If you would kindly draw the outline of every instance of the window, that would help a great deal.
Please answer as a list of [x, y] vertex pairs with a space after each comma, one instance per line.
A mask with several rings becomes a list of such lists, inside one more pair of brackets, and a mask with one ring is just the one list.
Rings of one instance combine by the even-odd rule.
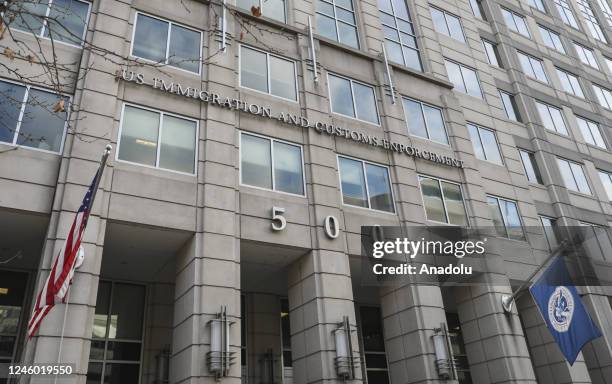
[[164, 64], [191, 72], [199, 74], [201, 66], [201, 54], [202, 38], [201, 33], [192, 29], [170, 22], [139, 13], [137, 12], [132, 45], [132, 55], [152, 62]]
[[519, 213], [518, 211], [517, 202], [493, 196], [487, 194], [487, 202], [489, 206], [491, 217], [497, 233], [500, 236], [516, 240], [525, 240], [525, 236], [523, 231]]
[[574, 41], [574, 46], [577, 52], [579, 58], [582, 63], [590, 66], [594, 68], [599, 69], [598, 63], [597, 62], [595, 58], [593, 50], [592, 50], [581, 45], [575, 42]]
[[600, 131], [599, 125], [595, 122], [584, 118], [579, 116], [575, 116], [580, 130], [586, 142], [589, 144], [600, 147], [605, 149], [607, 148], [604, 140]]
[[482, 0], [469, 0], [470, 6], [474, 15], [475, 16], [483, 20], [486, 20], [486, 18], [484, 10], [482, 6]]
[[405, 1], [379, 0], [379, 13], [385, 38], [385, 45], [389, 59], [394, 62], [419, 71], [423, 70], [418, 46], [413, 25], [409, 11]]
[[602, 12], [608, 24], [608, 26], [612, 27], [612, 9], [609, 4], [607, 0], [596, 0], [599, 5]]
[[538, 168], [535, 159], [534, 153], [519, 149], [520, 158], [526, 175], [528, 180], [533, 183], [542, 184], [542, 179]]
[[539, 29], [541, 35], [545, 45], [562, 53], [566, 53], [559, 34], [551, 30], [540, 25], [538, 25]]
[[526, 54], [522, 52], [518, 51], [517, 53], [522, 68], [525, 75], [538, 80], [545, 83], [548, 83], [542, 60]]
[[592, 37], [602, 42], [606, 43], [607, 41], [598, 20], [595, 15], [590, 5], [587, 0], [576, 0], [580, 11], [586, 23], [588, 29]]
[[419, 181], [427, 220], [461, 226], [467, 226], [468, 222], [461, 189], [460, 185], [455, 183], [427, 176], [419, 176]]
[[[20, 322], [24, 317], [29, 315], [26, 308], [24, 308], [28, 281], [28, 274], [14, 271], [0, 270], [0, 277], [2, 292], [0, 295], [0, 364], [4, 365], [16, 361], [21, 329]], [[7, 380], [3, 379], [2, 383], [7, 384]]]
[[612, 201], [612, 174], [608, 172], [602, 171], [601, 170], [598, 172], [606, 193], [609, 200]]
[[361, 120], [375, 124], [379, 124], [375, 93], [373, 87], [350, 79], [331, 74], [328, 74], [328, 81], [330, 93], [330, 99], [332, 112]]
[[439, 33], [443, 34], [465, 43], [465, 39], [461, 25], [460, 18], [443, 10], [434, 7], [430, 7], [430, 9], [435, 30]]
[[252, 7], [259, 7], [262, 16], [270, 18], [284, 23], [286, 22], [285, 5], [285, 0], [236, 0], [236, 6], [251, 12]]
[[590, 195], [591, 191], [582, 167], [580, 164], [563, 159], [557, 158], [558, 165], [565, 185], [570, 190]]
[[282, 352], [283, 368], [292, 367], [292, 361], [291, 336], [290, 319], [290, 315], [289, 304], [288, 299], [282, 299], [280, 304], [281, 308], [280, 316], [281, 324]]
[[61, 42], [81, 46], [85, 37], [89, 15], [90, 3], [85, 1], [77, 0], [55, 0], [51, 1], [46, 0], [42, 1], [11, 2], [7, 16], [9, 20], [15, 15], [15, 19], [8, 24], [13, 28], [23, 31], [32, 33], [38, 36], [52, 39]]
[[297, 101], [296, 71], [294, 62], [266, 52], [244, 46], [240, 46], [240, 82], [241, 86], [290, 100]]
[[546, 9], [544, 5], [543, 0], [527, 0], [527, 3], [532, 7], [537, 9], [542, 12], [546, 13]]
[[87, 383], [138, 383], [140, 376], [140, 367], [142, 360], [143, 328], [145, 307], [145, 287], [140, 285], [103, 281], [99, 283], [93, 323], [92, 336], [87, 377]]
[[[63, 145], [69, 106], [69, 98], [36, 88], [0, 81], [0, 142], [54, 152], [61, 153]], [[64, 111], [55, 112], [56, 108], [60, 107], [62, 102]]]
[[196, 148], [198, 125], [196, 121], [157, 111], [124, 104], [122, 123], [120, 130], [120, 140], [118, 144], [117, 159], [125, 161], [158, 168], [193, 174], [195, 173], [196, 155]]
[[240, 150], [241, 184], [276, 191], [305, 196], [303, 165], [303, 155], [301, 146], [278, 140], [242, 132], [240, 138]]
[[519, 122], [521, 121], [517, 106], [515, 100], [514, 96], [509, 93], [505, 92], [506, 91], [499, 90], [500, 96], [501, 97], [505, 112], [508, 119]]
[[501, 8], [502, 15], [506, 24], [509, 29], [522, 35], [526, 37], [530, 37], [529, 31], [525, 20], [524, 16], [504, 8]]
[[579, 27], [571, 7], [569, 0], [554, 0], [555, 6], [563, 22], [568, 25], [576, 29], [579, 29]]
[[476, 70], [469, 67], [446, 60], [445, 63], [450, 82], [454, 84], [455, 88], [459, 91], [475, 97], [482, 98], [482, 95]]
[[598, 101], [601, 106], [608, 109], [612, 109], [612, 93], [609, 89], [605, 88], [602, 87], [593, 83], [592, 86], [595, 93]]
[[497, 45], [485, 39], [482, 39], [482, 41], [489, 64], [502, 68], [501, 61], [498, 50], [497, 49]]
[[361, 306], [359, 312], [361, 339], [363, 346], [363, 352], [365, 359], [365, 369], [368, 383], [385, 384], [389, 384], [389, 378], [387, 362], [386, 358], [382, 316], [380, 308], [376, 307]]
[[352, 0], [317, 0], [316, 10], [317, 28], [318, 33], [323, 36], [355, 48], [359, 48], [357, 29], [355, 15]]
[[407, 124], [410, 134], [425, 138], [445, 144], [448, 144], [448, 140], [441, 111], [440, 109], [412, 99], [403, 98], [403, 105]]
[[482, 160], [485, 160], [502, 165], [502, 159], [496, 137], [494, 131], [468, 123], [467, 125], [472, 143], [474, 148], [476, 157]]
[[555, 250], [558, 246], [558, 241], [556, 233], [556, 219], [551, 218], [544, 216], [540, 216], [540, 220], [544, 233], [546, 239], [550, 250]]
[[581, 98], [584, 98], [584, 94], [580, 85], [578, 78], [574, 75], [559, 68], [556, 68], [557, 74], [561, 82], [562, 89], [567, 92]]
[[612, 59], [609, 58], [604, 56], [604, 59], [609, 72], [612, 74]]
[[395, 213], [389, 175], [387, 167], [378, 165], [372, 163], [340, 156], [338, 156], [339, 169], [342, 195], [344, 204], [393, 213]]
[[568, 136], [569, 134], [565, 122], [563, 118], [562, 112], [559, 108], [537, 101], [536, 102], [536, 106], [544, 128], [550, 131], [556, 132], [560, 134]]

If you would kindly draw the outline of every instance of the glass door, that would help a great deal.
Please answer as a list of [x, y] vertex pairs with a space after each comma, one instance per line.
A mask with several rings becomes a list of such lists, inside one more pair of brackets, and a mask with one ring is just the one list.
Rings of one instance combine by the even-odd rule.
[[[28, 274], [22, 272], [4, 271], [0, 271], [0, 363], [9, 363], [15, 361], [16, 357], [18, 341], [20, 337], [20, 326], [21, 318], [24, 312], [24, 303], [25, 295], [28, 279]], [[7, 379], [0, 379], [0, 384], [6, 383]]]

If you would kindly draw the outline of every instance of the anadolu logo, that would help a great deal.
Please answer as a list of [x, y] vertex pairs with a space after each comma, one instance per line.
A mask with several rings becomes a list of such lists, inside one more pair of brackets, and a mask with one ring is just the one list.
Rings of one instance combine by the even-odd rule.
[[554, 329], [558, 332], [566, 332], [570, 327], [575, 307], [574, 304], [574, 299], [569, 289], [564, 286], [558, 286], [550, 297], [548, 303], [548, 315], [549, 321]]

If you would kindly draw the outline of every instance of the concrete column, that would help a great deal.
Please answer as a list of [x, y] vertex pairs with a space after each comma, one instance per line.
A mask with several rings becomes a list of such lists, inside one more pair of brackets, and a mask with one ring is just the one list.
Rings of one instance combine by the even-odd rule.
[[391, 383], [406, 383], [439, 382], [435, 364], [435, 357], [431, 338], [434, 328], [439, 328], [441, 323], [446, 323], [444, 308], [441, 292], [438, 286], [406, 284], [403, 280], [402, 283], [394, 286], [386, 286], [381, 288], [381, 304], [386, 353], [389, 366], [389, 375]]
[[475, 383], [537, 383], [531, 363], [527, 345], [516, 309], [510, 314], [506, 314], [501, 306], [501, 294], [510, 294], [511, 290], [507, 276], [490, 273], [486, 273], [473, 279], [473, 286], [457, 289], [456, 294], [457, 307], [460, 320], [472, 378]]
[[[288, 277], [290, 317], [291, 324], [294, 379], [297, 383], [342, 383], [346, 382], [337, 376], [335, 367], [336, 347], [333, 332], [343, 320], [343, 316], [348, 316], [352, 330], [356, 328], [356, 321], [347, 255], [343, 253], [323, 250], [313, 250], [302, 257], [291, 266]], [[354, 356], [360, 356], [357, 333], [352, 331], [351, 338]], [[350, 383], [361, 383], [361, 369], [356, 369], [356, 379]]]

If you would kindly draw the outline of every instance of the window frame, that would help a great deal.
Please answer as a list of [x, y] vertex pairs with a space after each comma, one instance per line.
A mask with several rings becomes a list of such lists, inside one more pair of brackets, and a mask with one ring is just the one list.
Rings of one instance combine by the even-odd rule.
[[[502, 11], [502, 19], [504, 20], [504, 23], [509, 30], [522, 36], [527, 38], [531, 38], [531, 32], [527, 23], [526, 17], [525, 16], [514, 11], [508, 8], [501, 6], [500, 7]], [[506, 21], [504, 17], [503, 16], [503, 11], [505, 11], [509, 13], [512, 17], [514, 26], [516, 30], [512, 28], [506, 23], [505, 22]], [[518, 26], [516, 22], [515, 17], [517, 17], [521, 18], [525, 26], [527, 33], [527, 35], [524, 34], [520, 32], [520, 28]]]
[[[450, 184], [453, 184], [459, 187], [462, 199], [462, 203], [467, 224], [465, 227], [467, 228], [471, 227], [470, 221], [468, 213], [467, 207], [463, 193], [464, 192], [462, 184], [460, 183], [437, 177], [428, 175], [423, 173], [417, 173], [417, 177], [419, 190], [421, 197], [422, 205], [424, 212], [425, 216], [425, 220], [429, 222], [448, 226], [457, 227], [462, 227], [458, 224], [454, 224], [450, 223], [449, 219], [448, 210], [444, 193], [441, 184], [443, 182]], [[444, 212], [447, 222], [442, 222], [435, 220], [429, 219], [427, 215], [427, 210], [425, 205], [425, 201], [422, 189], [421, 182], [421, 178], [425, 178], [437, 181], [440, 192], [442, 196], [442, 201], [444, 209]]]
[[[397, 216], [397, 209], [393, 189], [393, 182], [391, 178], [390, 166], [373, 162], [342, 154], [336, 154], [338, 175], [342, 205], [350, 207], [364, 210], [377, 212], [385, 214]], [[344, 195], [342, 185], [342, 176], [340, 166], [340, 158], [345, 158], [351, 160], [360, 162], [362, 166], [362, 170], [364, 178], [366, 194], [366, 200], [368, 204], [368, 207], [362, 207], [355, 205], [344, 203]], [[389, 178], [389, 185], [393, 212], [371, 208], [370, 195], [366, 170], [365, 165], [368, 164], [384, 168], [387, 170], [387, 174]]]
[[[147, 63], [158, 64], [162, 64], [173, 69], [194, 75], [202, 76], [203, 40], [204, 37], [202, 31], [195, 28], [144, 12], [137, 10], [134, 17], [134, 22], [132, 26], [132, 30], [130, 46], [129, 57], [132, 58], [145, 61]], [[152, 18], [164, 22], [168, 24], [166, 39], [167, 37], [165, 53], [165, 59], [163, 63], [138, 56], [134, 54], [135, 37], [139, 15]], [[197, 73], [186, 69], [184, 69], [168, 63], [170, 47], [172, 26], [173, 25], [196, 32], [200, 35], [199, 52], [198, 71]]]
[[[502, 238], [513, 241], [527, 242], [527, 235], [525, 231], [525, 228], [522, 215], [519, 207], [518, 200], [513, 200], [495, 195], [491, 194], [486, 194], [487, 201], [490, 197], [497, 201], [497, 208], [499, 211], [503, 221], [504, 227], [506, 234], [507, 235]], [[513, 203], [515, 205], [522, 232], [524, 238], [522, 239], [510, 238], [508, 231], [508, 225], [507, 216], [501, 208], [500, 204], [500, 200], [507, 202]], [[487, 208], [489, 208], [488, 200], [487, 202]]]
[[[445, 62], [445, 69], [450, 82], [450, 76], [448, 76], [448, 70], [446, 67], [446, 62], [448, 62], [456, 65], [459, 67], [462, 80], [463, 86], [466, 90], [466, 93], [460, 90], [456, 90], [465, 95], [479, 99], [485, 102], [485, 99], [481, 84], [481, 83], [477, 69], [460, 63], [456, 61], [443, 57], [443, 59]], [[465, 68], [468, 70], [473, 71], [477, 80], [478, 87], [479, 91], [479, 96], [473, 95], [467, 92], [466, 82], [461, 69]], [[457, 89], [454, 85], [453, 90]]]
[[[473, 126], [477, 129], [480, 145], [483, 149], [483, 153], [485, 157], [483, 160], [476, 155], [476, 151], [474, 147], [474, 143], [472, 143], [472, 148], [474, 151], [474, 156], [477, 160], [481, 160], [496, 165], [501, 166], [505, 166], [504, 156], [497, 136], [497, 131], [493, 129], [481, 126], [481, 125], [469, 121], [466, 122], [466, 127], [468, 130], [468, 136], [469, 134], [469, 125]], [[485, 146], [484, 146], [480, 132], [480, 130], [485, 130], [490, 131], [493, 135], [495, 139], [497, 149], [501, 162], [502, 163], [498, 163], [494, 161], [487, 159], [486, 153], [484, 150]], [[471, 135], [470, 140], [471, 142]]]
[[[546, 7], [543, 0], [533, 0], [529, 1], [530, 0], [527, 1], [527, 5], [543, 13], [548, 13]], [[541, 5], [542, 8], [541, 9], [539, 5]], [[533, 4], [533, 5], [531, 4], [532, 2]]]
[[[557, 166], [561, 175], [561, 178], [563, 182], [563, 185], [568, 191], [588, 196], [593, 196], [593, 190], [589, 182], [589, 179], [584, 169], [583, 164], [567, 159], [562, 157], [556, 156]], [[577, 190], [572, 189], [570, 186], [566, 185], [565, 181], [563, 177], [559, 163], [560, 161], [564, 161], [564, 162], [568, 163], [569, 169], [572, 177], [576, 186]], [[589, 192], [587, 193], [579, 190], [580, 188], [573, 170], [570, 164], [574, 164], [580, 167], [582, 174], [586, 182]]]
[[[298, 79], [297, 66], [295, 60], [290, 59], [280, 55], [274, 54], [247, 44], [240, 44], [238, 46], [238, 73], [239, 87], [265, 95], [271, 96], [294, 103], [299, 103], [299, 96]], [[257, 51], [266, 55], [267, 83], [268, 90], [271, 90], [271, 83], [272, 79], [270, 71], [270, 56], [275, 57], [279, 59], [291, 62], [293, 64], [294, 72], [294, 81], [296, 96], [295, 100], [273, 94], [271, 91], [265, 92], [252, 88], [246, 86], [242, 84], [242, 64], [241, 60], [242, 56], [242, 49], [243, 47]]]
[[[579, 115], [575, 115], [577, 122], [578, 127], [587, 145], [606, 150], [608, 149], [608, 145], [599, 123], [593, 120], [584, 117]], [[589, 143], [579, 123], [580, 120], [584, 121], [587, 125], [588, 131], [592, 139], [593, 143]], [[598, 131], [601, 138], [603, 142], [603, 146], [597, 145], [595, 137], [592, 130], [591, 124], [595, 125], [595, 127]]]
[[612, 172], [609, 172], [601, 169], [597, 169], [599, 175], [600, 181], [603, 185], [606, 196], [608, 201], [612, 202], [612, 189], [610, 190], [607, 189], [605, 184], [603, 180], [602, 179], [604, 176], [608, 178], [611, 186], [612, 186]]
[[[272, 17], [268, 16], [266, 16], [265, 12], [265, 8], [264, 6], [265, 0], [257, 0], [263, 17], [273, 20], [280, 23], [287, 24], [288, 24], [288, 17], [287, 6], [288, 1], [286, 0], [282, 0], [283, 2], [283, 16], [284, 16], [282, 21]], [[245, 8], [243, 8], [235, 4], [235, 7], [239, 10], [250, 15], [251, 15], [250, 10]]]
[[[536, 107], [536, 111], [538, 112], [538, 116], [540, 120], [541, 125], [544, 127], [545, 131], [555, 133], [565, 137], [571, 137], [570, 133], [570, 129], [569, 129], [567, 120], [563, 112], [563, 109], [539, 100], [540, 99], [534, 99]], [[555, 122], [550, 112], [550, 108], [555, 109], [560, 112], [560, 115], [563, 121], [564, 126], [566, 133], [558, 131], [556, 125], [553, 127], [554, 131], [545, 126], [543, 117], [541, 116], [538, 108], [538, 104], [541, 104], [546, 107], [552, 122]]]
[[[529, 54], [523, 51], [517, 49], [517, 55], [519, 59], [519, 64], [525, 76], [540, 83], [550, 85], [550, 80], [549, 76], [546, 71], [543, 60]], [[537, 78], [537, 73], [534, 68], [533, 62], [535, 59], [540, 65], [545, 78], [545, 81]], [[523, 67], [520, 57], [522, 55], [528, 59], [533, 76], [529, 73], [527, 73]]]
[[[594, 92], [595, 94], [595, 101], [597, 101], [597, 104], [601, 106], [603, 108], [610, 110], [612, 110], [612, 90], [611, 90], [600, 85], [596, 83], [592, 82], [591, 84]], [[602, 92], [606, 105], [603, 105], [598, 94], [598, 90]], [[608, 102], [608, 98], [606, 96], [604, 92], [606, 92], [611, 95], [610, 96], [610, 102]]]
[[[354, 9], [350, 10], [342, 6], [336, 4], [336, 0], [324, 0], [324, 2], [332, 5], [334, 13], [333, 17], [334, 21], [336, 34], [337, 38], [336, 40], [330, 38], [323, 35], [317, 30], [317, 36], [321, 37], [328, 40], [334, 41], [339, 44], [359, 50], [363, 47], [360, 38], [358, 13], [356, 9], [356, 5], [354, 0], [350, 0], [353, 8]], [[353, 26], [355, 27], [356, 34], [356, 38], [357, 46], [355, 47], [340, 41], [340, 37], [339, 33], [338, 22]], [[344, 10], [352, 13], [355, 20], [355, 24], [353, 25], [347, 22], [339, 21], [337, 14], [336, 6]], [[315, 1], [314, 5], [315, 25], [317, 25], [317, 21], [316, 19], [318, 14], [322, 15], [326, 17], [331, 17], [331, 16], [321, 12], [320, 13], [318, 9]]]
[[[173, 113], [164, 111], [134, 103], [128, 102], [123, 102], [120, 119], [120, 124], [117, 139], [117, 146], [115, 152], [115, 161], [128, 164], [145, 167], [151, 169], [170, 172], [194, 177], [198, 175], [199, 145], [200, 124], [198, 119], [196, 119]], [[158, 113], [160, 116], [159, 121], [156, 160], [156, 165], [154, 166], [121, 159], [119, 157], [121, 143], [121, 139], [124, 125], [125, 111], [126, 106], [138, 109], [146, 110], [152, 112]], [[163, 129], [163, 116], [168, 116], [183, 120], [195, 122], [196, 126], [195, 138], [194, 173], [189, 173], [166, 168], [159, 167], [159, 159], [161, 148], [161, 141]]]
[[[535, 158], [535, 154], [533, 151], [529, 151], [521, 148], [518, 148], [520, 160], [527, 179], [529, 183], [540, 185], [543, 185], [543, 180], [540, 172], [538, 166], [537, 162]], [[527, 156], [530, 165], [533, 171], [536, 180], [532, 180], [530, 179], [528, 170], [523, 157], [523, 153]]]
[[[543, 39], [544, 45], [547, 47], [565, 55], [567, 55], [567, 51], [564, 44], [560, 34], [556, 32], [551, 29], [540, 24], [536, 24], [538, 25], [538, 29]], [[559, 49], [555, 46], [554, 41], [550, 36], [550, 35], [554, 35], [558, 38], [561, 45], [561, 49]], [[543, 32], [545, 32], [548, 34], [553, 46], [549, 46], [546, 42], [546, 41], [543, 37]]]
[[[81, 44], [76, 44], [68, 42], [61, 41], [54, 38], [49, 37], [45, 36], [45, 32], [47, 28], [49, 15], [53, 4], [53, 0], [48, 0], [47, 8], [45, 14], [44, 18], [42, 21], [42, 25], [41, 29], [38, 34], [32, 31], [28, 31], [10, 26], [10, 28], [22, 33], [33, 34], [37, 38], [41, 38], [47, 40], [52, 40], [53, 44], [57, 43], [62, 44], [73, 47], [79, 48], [83, 48], [88, 30], [89, 24], [91, 18], [92, 0], [74, 0], [88, 5], [87, 16], [85, 22], [84, 29], [81, 38]], [[0, 18], [3, 18], [5, 13], [1, 13]]]
[[[303, 145], [297, 143], [271, 137], [243, 130], [238, 130], [239, 138], [239, 157], [238, 161], [239, 167], [239, 185], [251, 188], [259, 189], [259, 190], [283, 194], [303, 198], [307, 198], [306, 181]], [[272, 187], [271, 189], [253, 185], [243, 183], [242, 176], [242, 139], [243, 135], [249, 135], [270, 141], [270, 147], [271, 175]], [[302, 195], [279, 190], [276, 189], [275, 175], [274, 168], [275, 164], [274, 149], [274, 142], [277, 142], [295, 147], [299, 147], [300, 151], [302, 171], [302, 179], [303, 193]]]
[[[382, 125], [381, 117], [379, 112], [378, 103], [379, 101], [376, 90], [376, 87], [367, 83], [344, 76], [337, 73], [328, 71], [327, 74], [327, 87], [330, 111], [333, 114], [346, 118], [381, 127]], [[355, 116], [350, 116], [346, 115], [333, 111], [332, 98], [329, 77], [330, 75], [339, 78], [350, 81], [351, 96], [353, 109]], [[376, 108], [377, 121], [376, 123], [358, 118], [357, 115], [354, 91], [353, 83], [355, 83], [371, 88], [373, 92], [374, 98], [375, 110]]]
[[[500, 97], [507, 119], [514, 122], [522, 123], [522, 120], [521, 115], [518, 110], [518, 104], [517, 106], [515, 97], [516, 95], [506, 91], [498, 88], [498, 92], [500, 93]], [[514, 114], [516, 119], [512, 119], [508, 114], [508, 110], [504, 101], [503, 95], [509, 96], [508, 97], [512, 108], [513, 114]]]
[[[571, 4], [566, 0], [553, 0], [556, 9], [559, 15], [562, 22], [566, 25], [576, 30], [580, 30], [580, 26], [577, 18], [575, 13], [572, 8]], [[568, 21], [570, 19], [567, 15], [568, 11], [572, 16], [572, 20], [576, 23], [575, 27], [571, 22], [566, 22], [566, 17]]]
[[[18, 123], [13, 134], [13, 140], [11, 143], [0, 141], [0, 145], [6, 145], [14, 147], [54, 154], [62, 155], [64, 150], [65, 142], [68, 132], [68, 127], [70, 119], [72, 102], [72, 96], [64, 93], [63, 92], [59, 93], [51, 91], [45, 88], [4, 78], [0, 77], [0, 82], [3, 82], [19, 86], [26, 88], [23, 99], [19, 108]], [[70, 104], [66, 108], [66, 119], [64, 123], [63, 131], [59, 151], [57, 152], [49, 150], [17, 144], [17, 140], [21, 127], [31, 88], [32, 89], [67, 98]]]
[[[409, 136], [418, 138], [449, 147], [451, 146], [450, 143], [448, 132], [444, 115], [443, 108], [435, 105], [418, 100], [407, 96], [401, 95], [402, 101], [402, 108], [404, 115], [405, 125]], [[413, 134], [410, 130], [408, 123], [405, 105], [404, 106], [403, 100], [405, 99], [417, 103], [421, 106], [421, 112], [423, 115], [423, 119], [428, 136], [429, 137], [424, 137]], [[430, 131], [424, 111], [422, 106], [427, 106], [439, 110], [442, 120], [444, 132], [445, 138], [446, 136], [447, 143], [437, 141], [430, 138]]]
[[[498, 68], [503, 69], [504, 67], [502, 63], [501, 57], [498, 50], [498, 44], [491, 41], [485, 38], [481, 37], [481, 41], [483, 45], [486, 57], [487, 57], [488, 63], [489, 64]], [[491, 47], [496, 63], [493, 63], [489, 54], [489, 52], [487, 48], [488, 43]]]
[[[576, 97], [583, 99], [586, 99], [582, 85], [578, 76], [570, 72], [560, 68], [559, 67], [555, 67], [558, 76], [561, 81], [561, 90]], [[564, 88], [562, 79], [561, 74], [566, 76], [571, 88], [571, 92]], [[571, 80], [573, 77], [576, 81], [580, 94], [576, 93], [573, 85]]]
[[[398, 63], [390, 59], [389, 61], [407, 68], [421, 72], [424, 72], [421, 48], [420, 47], [420, 42], [415, 32], [415, 27], [411, 11], [406, 0], [403, 0], [406, 6], [408, 13], [408, 19], [404, 19], [397, 16], [394, 2], [390, 0], [392, 15], [385, 11], [384, 11], [377, 5], [379, 20], [383, 31], [384, 45], [388, 41], [399, 44], [402, 51], [402, 63]], [[420, 70], [407, 65], [404, 53], [404, 49], [410, 49], [416, 52], [416, 53]], [[396, 41], [387, 37], [384, 31], [385, 27], [392, 29], [397, 32], [399, 41]], [[398, 20], [410, 24], [413, 33], [401, 32], [399, 25]], [[393, 27], [386, 23], [385, 23], [380, 13], [393, 17], [395, 25]], [[412, 47], [405, 42], [402, 33], [410, 36], [414, 39], [416, 47]], [[389, 51], [388, 47], [384, 48]]]
[[[582, 64], [598, 70], [601, 71], [601, 69], [596, 57], [594, 49], [589, 48], [575, 41], [572, 41], [574, 48], [576, 51], [578, 57], [577, 57]], [[592, 57], [593, 57], [594, 63], [590, 63], [588, 55], [584, 54], [584, 50], [590, 52]], [[582, 61], [581, 51], [583, 53], [585, 58], [586, 58], [587, 62]]]
[[581, 14], [584, 21], [590, 34], [594, 39], [603, 43], [608, 44], [607, 38], [603, 28], [595, 14], [592, 7], [587, 0], [576, 0], [578, 7], [579, 13]]
[[[555, 237], [555, 246], [558, 246], [559, 243], [556, 232], [557, 230], [557, 219], [546, 215], [538, 215], [539, 220], [542, 228], [544, 237], [548, 245], [550, 250], [553, 250], [553, 246], [547, 234], [546, 228], [549, 227]], [[550, 223], [550, 225], [545, 225], [543, 220], [548, 220]]]
[[[467, 41], [462, 22], [461, 17], [457, 15], [447, 11], [435, 5], [429, 4], [430, 12], [431, 15], [431, 9], [435, 9], [443, 14], [446, 28], [449, 32], [449, 34], [437, 30], [435, 23], [432, 22], [434, 26], [434, 31], [441, 34], [465, 44], [467, 44]], [[460, 27], [462, 35], [462, 39], [458, 39], [452, 36], [448, 22], [448, 18], [449, 16], [456, 19]], [[433, 20], [433, 15], [432, 18]]]

